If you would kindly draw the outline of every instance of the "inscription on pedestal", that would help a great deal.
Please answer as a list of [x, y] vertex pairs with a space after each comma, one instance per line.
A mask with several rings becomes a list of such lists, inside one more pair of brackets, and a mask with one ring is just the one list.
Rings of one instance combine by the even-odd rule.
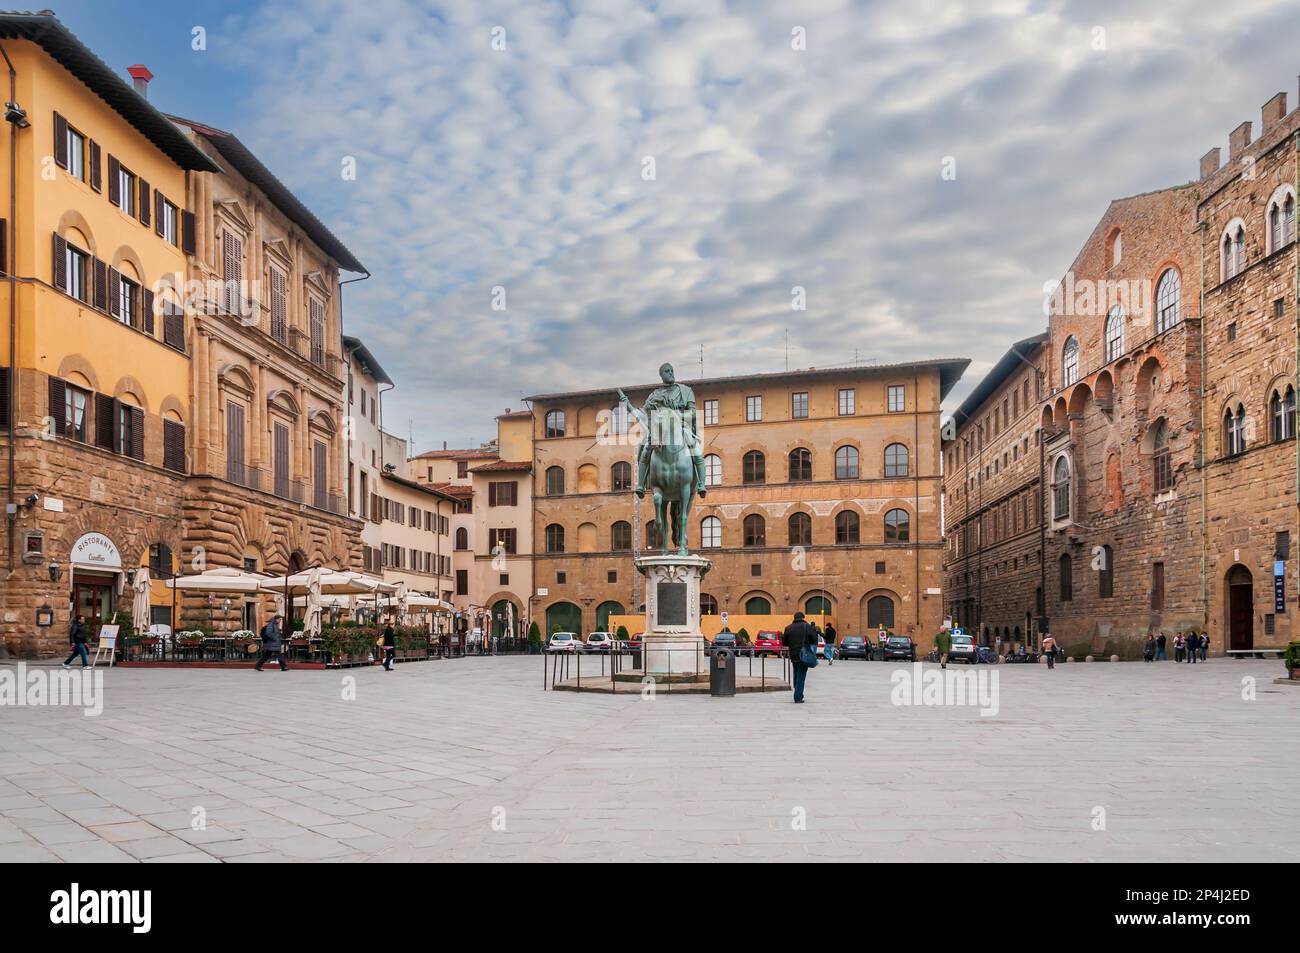
[[687, 607], [688, 587], [687, 583], [659, 581], [656, 587], [656, 601], [657, 605], [656, 622], [657, 626], [683, 626], [687, 624], [688, 616]]

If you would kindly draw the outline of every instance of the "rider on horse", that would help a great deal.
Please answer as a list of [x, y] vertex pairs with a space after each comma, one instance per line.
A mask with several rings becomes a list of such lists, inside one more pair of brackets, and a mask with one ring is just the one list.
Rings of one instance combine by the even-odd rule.
[[[644, 433], [638, 449], [638, 476], [635, 492], [638, 497], [644, 497], [650, 466], [653, 444], [665, 442], [653, 433], [656, 419], [662, 420], [666, 416], [680, 423], [681, 436], [691, 455], [695, 473], [696, 493], [701, 499], [706, 495], [702, 443], [699, 435], [694, 393], [688, 385], [676, 382], [673, 367], [665, 362], [659, 370], [663, 385], [650, 394], [642, 408], [645, 416], [651, 423]], [[671, 411], [671, 416], [662, 411]]]

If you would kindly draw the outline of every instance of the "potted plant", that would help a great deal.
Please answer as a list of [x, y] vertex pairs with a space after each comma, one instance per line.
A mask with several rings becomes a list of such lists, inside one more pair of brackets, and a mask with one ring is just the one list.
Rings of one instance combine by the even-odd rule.
[[1284, 653], [1284, 662], [1288, 672], [1288, 678], [1292, 680], [1300, 680], [1300, 641], [1292, 641], [1288, 645]]
[[527, 638], [529, 654], [539, 654], [541, 645], [541, 632], [538, 622], [534, 621], [529, 625]]

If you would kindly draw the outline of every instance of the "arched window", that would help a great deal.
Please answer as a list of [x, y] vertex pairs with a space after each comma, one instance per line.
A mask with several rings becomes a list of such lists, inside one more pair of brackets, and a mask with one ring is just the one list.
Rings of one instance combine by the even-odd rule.
[[1125, 349], [1124, 335], [1125, 329], [1125, 320], [1123, 310], [1120, 305], [1114, 305], [1108, 314], [1105, 329], [1105, 353], [1107, 363], [1115, 360], [1123, 354]]
[[796, 512], [788, 518], [788, 531], [789, 545], [806, 547], [811, 545], [812, 535], [812, 520], [810, 514], [803, 512]]
[[1063, 386], [1069, 386], [1077, 382], [1079, 374], [1079, 362], [1080, 350], [1079, 341], [1073, 336], [1069, 336], [1066, 341], [1063, 349], [1062, 366]]
[[765, 538], [765, 522], [762, 516], [757, 514], [750, 514], [743, 520], [743, 546], [748, 547], [761, 547], [766, 545]]
[[557, 465], [547, 468], [545, 475], [546, 494], [549, 496], [562, 495], [565, 491], [565, 473], [563, 467]]
[[1180, 320], [1181, 282], [1179, 272], [1171, 268], [1163, 272], [1157, 284], [1156, 297], [1156, 333], [1160, 333], [1176, 325]]
[[722, 481], [722, 460], [717, 454], [709, 454], [704, 459], [705, 483], [706, 487], [711, 487], [721, 485]]
[[615, 435], [625, 434], [629, 431], [630, 423], [630, 414], [626, 406], [620, 402], [612, 407], [608, 413], [608, 433]]
[[460, 527], [456, 529], [455, 538], [455, 549], [460, 550], [467, 550], [469, 547], [469, 538], [468, 529], [464, 527]]
[[1108, 545], [1103, 545], [1098, 556], [1100, 563], [1098, 569], [1099, 598], [1109, 598], [1113, 597], [1114, 576], [1113, 549]]
[[722, 544], [722, 535], [720, 518], [714, 516], [709, 516], [702, 519], [701, 524], [701, 548], [719, 548]]
[[563, 437], [565, 434], [565, 413], [561, 410], [550, 410], [545, 417], [545, 437], [550, 438]]
[[1064, 602], [1072, 600], [1072, 560], [1069, 554], [1062, 554], [1059, 561], [1059, 575], [1060, 601]]
[[884, 477], [907, 477], [909, 472], [908, 455], [908, 448], [902, 444], [895, 443], [886, 446], [884, 456]]
[[622, 460], [613, 464], [611, 468], [611, 490], [616, 491], [625, 491], [632, 488], [632, 469], [630, 463]]
[[1053, 480], [1052, 489], [1053, 511], [1052, 516], [1055, 521], [1069, 520], [1071, 515], [1071, 469], [1068, 459], [1063, 455], [1057, 458], [1053, 468]]
[[836, 544], [843, 545], [858, 544], [860, 540], [860, 520], [858, 514], [851, 510], [842, 510], [835, 517], [836, 539]]
[[645, 532], [645, 549], [657, 549], [661, 548], [661, 543], [659, 536], [657, 522], [653, 519], [647, 522]]
[[565, 534], [564, 527], [559, 524], [553, 523], [546, 526], [545, 531], [545, 547], [547, 553], [563, 553], [565, 550]]
[[1224, 421], [1226, 455], [1233, 456], [1246, 452], [1246, 431], [1244, 405], [1238, 404], [1235, 412], [1231, 407], [1226, 410]]
[[909, 540], [910, 530], [910, 518], [908, 512], [900, 508], [896, 508], [886, 512], [884, 520], [884, 537], [886, 542], [905, 542]]
[[807, 448], [796, 448], [790, 451], [788, 458], [789, 482], [803, 482], [812, 480], [812, 454]]
[[742, 478], [744, 484], [760, 484], [765, 483], [765, 458], [762, 452], [753, 449], [743, 456], [743, 473]]
[[1221, 246], [1221, 267], [1222, 281], [1229, 280], [1242, 272], [1245, 267], [1245, 230], [1242, 224], [1230, 225], [1223, 235]]
[[719, 615], [719, 605], [715, 596], [708, 593], [701, 593], [700, 598], [700, 609], [701, 615]]
[[1296, 433], [1296, 395], [1294, 387], [1288, 383], [1284, 396], [1274, 389], [1270, 401], [1270, 411], [1272, 440], [1277, 441], [1293, 438]]
[[632, 546], [632, 529], [630, 523], [623, 521], [615, 521], [611, 527], [611, 550], [615, 552], [631, 551]]
[[1170, 450], [1168, 436], [1168, 429], [1163, 419], [1158, 423], [1153, 439], [1153, 454], [1152, 458], [1153, 472], [1153, 486], [1156, 493], [1162, 493], [1172, 488], [1173, 484]]
[[[842, 446], [835, 451], [835, 479], [840, 480], [855, 480], [859, 478], [859, 450], [853, 446]], [[906, 448], [903, 446], [904, 462], [904, 470], [906, 467]], [[903, 445], [893, 445], [901, 447]]]
[[889, 596], [877, 595], [868, 600], [867, 624], [869, 628], [891, 630], [894, 625], [894, 602]]
[[750, 615], [767, 615], [771, 614], [771, 603], [767, 598], [760, 596], [754, 596], [747, 600], [745, 604], [745, 614]]
[[805, 615], [809, 617], [816, 616], [832, 616], [834, 612], [833, 606], [829, 598], [823, 595], [817, 595], [809, 598], [806, 602], [804, 608]]

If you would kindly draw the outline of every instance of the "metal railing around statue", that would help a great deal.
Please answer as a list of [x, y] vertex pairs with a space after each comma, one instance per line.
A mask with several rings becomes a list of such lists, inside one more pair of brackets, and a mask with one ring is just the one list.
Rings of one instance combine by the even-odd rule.
[[[544, 690], [554, 690], [561, 685], [581, 690], [585, 679], [589, 689], [629, 694], [638, 693], [651, 683], [659, 690], [673, 691], [674, 679], [662, 673], [645, 674], [643, 668], [646, 652], [644, 642], [631, 642], [605, 650], [588, 653], [564, 650], [543, 652]], [[741, 654], [732, 653], [739, 674], [741, 664], [747, 665], [747, 676], [758, 681], [760, 691], [767, 692], [769, 684], [789, 683], [792, 678], [787, 649], [769, 655], [751, 651]], [[709, 673], [709, 658], [715, 650], [706, 640], [698, 645], [670, 646], [656, 645], [654, 652], [658, 655], [666, 653], [693, 653], [701, 660], [695, 674], [706, 679]], [[682, 682], [679, 678], [676, 683], [680, 692]]]

